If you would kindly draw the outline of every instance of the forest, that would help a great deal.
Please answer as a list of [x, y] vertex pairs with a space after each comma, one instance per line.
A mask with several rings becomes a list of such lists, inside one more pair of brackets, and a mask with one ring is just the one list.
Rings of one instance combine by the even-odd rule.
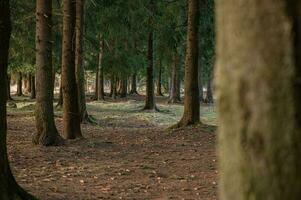
[[0, 200], [92, 200], [96, 199], [161, 200], [193, 200], [299, 200], [301, 194], [301, 2], [296, 0], [84, 0], [0, 0]]

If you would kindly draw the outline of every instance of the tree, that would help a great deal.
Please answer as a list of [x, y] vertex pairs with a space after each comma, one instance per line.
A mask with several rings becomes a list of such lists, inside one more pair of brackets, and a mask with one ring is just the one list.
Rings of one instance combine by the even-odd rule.
[[175, 53], [173, 67], [172, 65], [171, 83], [170, 90], [169, 103], [176, 103], [181, 102], [180, 91], [180, 58], [178, 53]]
[[300, 0], [275, 0], [259, 1], [250, 0], [244, 1], [228, 0], [226, 1], [217, 1], [217, 70], [216, 74], [219, 114], [219, 153], [221, 177], [220, 186], [220, 200], [246, 200], [253, 199], [260, 200], [267, 199], [280, 200], [287, 199], [296, 200], [301, 198], [301, 162], [300, 158], [301, 152], [301, 104], [301, 25]]
[[74, 139], [78, 137], [82, 137], [80, 123], [80, 117], [78, 101], [78, 89], [76, 81], [75, 68], [75, 33], [76, 11], [76, 2], [72, 0], [63, 0], [63, 39], [62, 72], [62, 79], [63, 101], [63, 134], [66, 139]]
[[158, 73], [157, 88], [157, 93], [156, 91], [157, 95], [158, 96], [164, 96], [162, 92], [162, 63], [160, 63]]
[[17, 91], [16, 95], [19, 96], [23, 96], [23, 94], [22, 90], [23, 86], [22, 79], [23, 77], [21, 72], [18, 72], [17, 81]]
[[32, 75], [31, 78], [30, 82], [31, 80], [31, 97], [29, 98], [34, 99], [36, 98], [36, 86], [35, 88], [36, 83], [35, 79], [36, 79], [34, 75]]
[[[20, 187], [15, 180], [13, 176], [10, 168], [7, 154], [6, 139], [7, 126], [6, 115], [6, 109], [7, 93], [6, 89], [1, 89], [0, 92], [0, 144], [1, 142], [0, 149], [0, 199], [7, 200], [15, 200], [19, 199], [30, 200], [35, 198], [29, 194]], [[0, 58], [0, 88], [7, 88], [7, 78], [8, 56], [9, 44], [11, 31], [9, 0], [3, 0], [0, 4]]]
[[104, 51], [104, 40], [100, 34], [99, 40], [100, 38], [99, 45], [99, 53], [98, 62], [97, 79], [97, 96], [97, 100], [99, 101], [103, 101], [105, 100], [104, 87], [104, 73], [102, 60]]
[[131, 77], [131, 87], [130, 94], [133, 94], [138, 95], [137, 86], [137, 73], [133, 73]]
[[76, 3], [76, 53], [75, 57], [76, 61], [75, 60], [76, 72], [76, 81], [78, 89], [78, 97], [79, 103], [78, 101], [80, 117], [81, 122], [90, 122], [90, 120], [86, 107], [85, 85], [85, 80], [84, 63], [83, 65], [84, 58], [83, 47], [84, 39], [83, 41], [84, 31], [84, 8], [85, 0], [77, 0]]
[[[146, 97], [144, 109], [147, 110], [156, 110], [155, 98], [154, 89], [154, 34], [153, 27], [150, 27], [153, 25], [154, 21], [153, 16], [150, 16], [149, 21], [150, 29], [151, 29], [148, 34], [148, 64], [146, 76]], [[154, 0], [150, 0], [150, 7], [152, 12], [154, 12], [155, 6]]]
[[36, 65], [37, 69], [36, 74], [37, 81], [36, 86], [36, 103], [35, 110], [36, 132], [32, 139], [35, 144], [40, 144], [46, 146], [59, 144], [61, 141], [61, 137], [60, 137], [56, 128], [54, 120], [53, 101], [53, 91], [52, 62], [52, 1], [36, 0], [36, 18], [37, 22], [36, 27]]
[[185, 85], [184, 108], [184, 113], [182, 118], [176, 127], [180, 127], [185, 126], [196, 124], [200, 122], [200, 103], [199, 98], [198, 75], [198, 35], [199, 13], [199, 0], [188, 0], [188, 25], [187, 44], [185, 66]]

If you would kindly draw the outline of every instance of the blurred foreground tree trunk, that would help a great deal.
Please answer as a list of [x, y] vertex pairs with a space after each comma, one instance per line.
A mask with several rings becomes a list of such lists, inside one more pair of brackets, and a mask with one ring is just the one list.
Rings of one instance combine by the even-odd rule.
[[216, 74], [219, 114], [219, 147], [220, 173], [221, 179], [220, 184], [220, 200], [285, 200], [300, 200], [301, 191], [301, 103], [301, 2], [297, 0], [247, 0], [243, 1], [233, 0], [217, 1], [217, 70]]

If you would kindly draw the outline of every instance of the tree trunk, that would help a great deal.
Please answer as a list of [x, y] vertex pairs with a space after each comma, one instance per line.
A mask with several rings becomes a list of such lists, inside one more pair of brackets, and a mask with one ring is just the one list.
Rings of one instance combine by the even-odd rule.
[[200, 122], [200, 103], [199, 98], [198, 75], [198, 54], [199, 56], [198, 47], [198, 36], [199, 14], [199, 0], [188, 0], [188, 23], [187, 46], [186, 52], [185, 71], [185, 86], [184, 109], [184, 113], [182, 118], [176, 126], [179, 127], [191, 125], [196, 124]]
[[99, 88], [99, 84], [98, 86], [99, 82], [99, 71], [97, 68], [95, 75], [95, 87], [94, 96], [94, 100], [97, 100]]
[[172, 69], [171, 84], [170, 91], [170, 95], [168, 103], [177, 103], [181, 102], [180, 91], [180, 67], [179, 69], [180, 63], [180, 58], [178, 54], [178, 53], [175, 54], [174, 63]]
[[36, 41], [36, 65], [37, 69], [36, 74], [37, 81], [36, 88], [36, 101], [35, 112], [36, 132], [33, 137], [33, 143], [45, 146], [56, 145], [60, 143], [61, 139], [56, 128], [54, 120], [53, 101], [53, 91], [52, 62], [52, 42], [51, 44], [52, 36], [52, 1], [37, 0], [36, 5], [36, 34], [37, 32]]
[[31, 77], [31, 99], [35, 99], [36, 97], [36, 89], [35, 85], [36, 85], [35, 77], [33, 74]]
[[64, 0], [63, 3], [63, 46], [62, 69], [62, 79], [63, 101], [63, 134], [66, 139], [74, 139], [78, 137], [82, 137], [81, 129], [80, 124], [80, 117], [78, 99], [78, 89], [76, 81], [75, 66], [75, 32], [76, 6], [76, 2], [72, 0]]
[[[199, 59], [198, 64], [199, 68], [198, 69], [199, 71], [198, 76], [199, 92], [199, 96], [200, 102], [204, 102], [205, 99], [204, 98], [203, 86], [202, 75], [202, 70], [201, 59]], [[201, 58], [201, 54], [199, 52], [199, 58]], [[199, 46], [201, 46], [200, 44]]]
[[[156, 110], [155, 98], [154, 89], [154, 79], [153, 81], [154, 75], [154, 34], [153, 30], [151, 30], [148, 35], [148, 63], [146, 79], [146, 97], [144, 110]], [[150, 6], [152, 11], [154, 11], [154, 6], [155, 8], [154, 1], [155, 0], [150, 0]], [[153, 24], [153, 17], [150, 17], [149, 20], [149, 25]], [[152, 26], [151, 29], [153, 28]]]
[[121, 86], [120, 91], [120, 97], [123, 98], [127, 97], [127, 78], [123, 78], [125, 79], [120, 80], [121, 85], [120, 88]]
[[98, 85], [97, 100], [99, 101], [103, 101], [105, 100], [104, 89], [104, 74], [103, 70], [102, 61], [104, 49], [104, 41], [102, 37], [100, 36], [99, 52], [98, 69]]
[[27, 88], [28, 86], [27, 91], [29, 93], [31, 93], [31, 89], [32, 89], [31, 83], [32, 75], [30, 74], [28, 74], [28, 78], [27, 83], [28, 81], [27, 86], [28, 84]]
[[131, 89], [130, 94], [137, 94], [138, 96], [137, 85], [137, 73], [134, 73], [131, 77]]
[[[0, 149], [0, 199], [7, 200], [17, 200], [22, 199], [27, 200], [36, 199], [27, 193], [18, 185], [13, 176], [10, 168], [7, 153], [6, 140], [7, 128], [6, 113], [7, 89], [1, 89], [0, 92], [0, 144], [1, 142]], [[7, 88], [7, 73], [8, 59], [9, 43], [11, 31], [9, 0], [3, 0], [0, 4], [0, 48], [0, 88]]]
[[158, 75], [157, 86], [157, 96], [164, 96], [162, 93], [162, 64], [160, 63]]
[[63, 95], [62, 86], [62, 82], [61, 80], [59, 90], [59, 94], [58, 101], [56, 106], [57, 108], [61, 108], [63, 105]]
[[205, 102], [210, 104], [214, 103], [213, 97], [212, 86], [212, 81], [213, 80], [209, 79], [207, 85], [207, 90]]
[[113, 75], [111, 81], [111, 89], [112, 95], [111, 95], [114, 100], [117, 98], [117, 79], [115, 75]]
[[301, 104], [301, 13], [301, 2], [297, 0], [288, 1], [282, 0], [270, 0], [260, 1], [248, 0], [242, 1], [229, 0], [225, 1], [217, 1], [217, 68], [216, 76], [218, 92], [219, 124], [219, 162], [221, 179], [220, 184], [220, 200], [270, 200], [299, 200], [301, 195], [301, 144]]
[[7, 74], [7, 100], [9, 101], [13, 100], [11, 96], [11, 90], [10, 86], [11, 80], [11, 75], [9, 74]]
[[17, 91], [16, 95], [19, 96], [23, 96], [23, 92], [22, 89], [23, 85], [22, 80], [22, 74], [20, 71], [18, 74], [17, 87]]
[[84, 40], [83, 41], [84, 31], [84, 6], [85, 0], [77, 0], [76, 3], [76, 55], [76, 59], [75, 63], [76, 67], [76, 81], [78, 88], [78, 97], [79, 103], [78, 101], [79, 106], [80, 118], [81, 122], [88, 122], [90, 121], [88, 113], [86, 107], [85, 85], [85, 74], [83, 62], [84, 58], [83, 50], [83, 46]]

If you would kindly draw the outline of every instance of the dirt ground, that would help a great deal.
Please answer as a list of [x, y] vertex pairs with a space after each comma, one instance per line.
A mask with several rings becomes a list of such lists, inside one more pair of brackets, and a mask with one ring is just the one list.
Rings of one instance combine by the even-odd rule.
[[[217, 176], [215, 146], [216, 137], [214, 126], [194, 127], [172, 131], [165, 129], [170, 121], [165, 124], [155, 123], [140, 114], [128, 114], [123, 110], [117, 108], [128, 108], [119, 102], [118, 104], [110, 103], [110, 109], [105, 110], [102, 103], [87, 106], [89, 111], [99, 121], [99, 125], [83, 125], [82, 128], [85, 139], [66, 142], [65, 146], [53, 147], [47, 147], [32, 146], [31, 137], [35, 130], [33, 112], [9, 112], [8, 121], [8, 148], [12, 169], [17, 180], [26, 190], [43, 200], [73, 200], [114, 199], [145, 200], [190, 199], [213, 200], [217, 199]], [[56, 123], [60, 132], [62, 128], [62, 119], [58, 116]]]

